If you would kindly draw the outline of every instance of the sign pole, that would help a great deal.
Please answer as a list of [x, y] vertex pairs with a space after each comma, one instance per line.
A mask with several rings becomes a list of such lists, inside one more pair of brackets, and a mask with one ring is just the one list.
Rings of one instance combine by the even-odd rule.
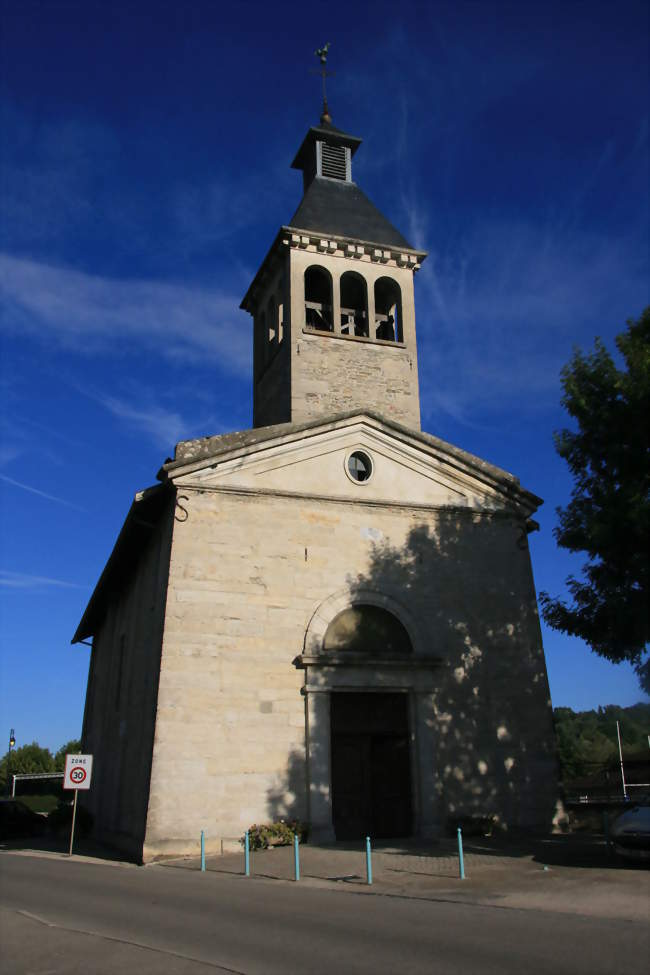
[[69, 852], [68, 856], [72, 855], [74, 835], [75, 824], [78, 794], [78, 790], [75, 789], [71, 830]]
[[627, 800], [627, 790], [624, 772], [623, 756], [622, 749], [619, 721], [616, 721], [618, 743], [620, 763], [621, 774], [623, 791], [623, 796], [624, 800]]
[[86, 790], [90, 789], [93, 759], [91, 754], [76, 753], [78, 754], [66, 754], [63, 785], [63, 790], [75, 790], [72, 818], [69, 851], [68, 856], [72, 855], [74, 839], [78, 794], [78, 790]]

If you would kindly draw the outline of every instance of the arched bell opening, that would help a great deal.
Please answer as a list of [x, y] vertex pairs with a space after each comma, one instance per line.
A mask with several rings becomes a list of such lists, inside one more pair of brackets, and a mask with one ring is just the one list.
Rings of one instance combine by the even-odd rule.
[[307, 327], [322, 331], [333, 332], [333, 325], [332, 278], [326, 270], [319, 266], [312, 266], [306, 269], [304, 277], [305, 297], [305, 323]]
[[369, 337], [367, 288], [365, 279], [356, 272], [348, 271], [341, 276], [340, 283], [341, 329], [341, 334], [346, 335], [362, 336]]
[[282, 342], [284, 337], [284, 300], [282, 292], [278, 292], [276, 296], [277, 308], [277, 343], [279, 346]]
[[278, 318], [276, 298], [272, 296], [268, 301], [266, 314], [267, 328], [267, 344], [271, 347], [278, 343], [278, 326], [277, 322]]
[[375, 339], [394, 342], [403, 342], [403, 334], [401, 298], [401, 291], [397, 282], [388, 277], [381, 277], [375, 283], [374, 291], [375, 303]]

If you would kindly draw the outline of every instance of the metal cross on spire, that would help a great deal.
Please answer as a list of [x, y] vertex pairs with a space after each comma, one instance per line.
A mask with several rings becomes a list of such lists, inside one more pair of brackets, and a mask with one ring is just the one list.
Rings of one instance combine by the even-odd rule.
[[330, 42], [328, 42], [321, 48], [316, 50], [314, 54], [319, 58], [321, 66], [319, 72], [322, 78], [323, 100], [323, 110], [320, 119], [321, 123], [331, 123], [332, 119], [329, 113], [326, 90], [326, 77], [333, 77], [333, 72], [328, 72], [326, 68], [327, 63], [328, 51], [330, 47]]

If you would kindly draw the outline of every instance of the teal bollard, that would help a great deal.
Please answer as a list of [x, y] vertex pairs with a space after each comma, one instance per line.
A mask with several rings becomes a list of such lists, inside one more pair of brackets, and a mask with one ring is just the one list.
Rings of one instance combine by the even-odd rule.
[[202, 829], [201, 834], [200, 844], [201, 854], [201, 872], [205, 872], [206, 868], [205, 857], [205, 841], [204, 832]]
[[459, 826], [457, 830], [458, 843], [459, 865], [459, 875], [461, 880], [465, 880], [464, 860], [463, 855], [462, 832], [461, 828]]
[[300, 873], [299, 850], [299, 839], [297, 834], [294, 834], [294, 877], [295, 881], [300, 881]]
[[245, 876], [248, 877], [250, 876], [250, 852], [249, 833], [248, 829], [245, 833]]
[[372, 871], [371, 846], [370, 837], [366, 836], [366, 862], [367, 884], [371, 886], [373, 882]]

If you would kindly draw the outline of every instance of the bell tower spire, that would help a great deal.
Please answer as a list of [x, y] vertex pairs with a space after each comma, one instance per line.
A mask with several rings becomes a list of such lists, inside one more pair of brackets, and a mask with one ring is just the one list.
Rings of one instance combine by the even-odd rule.
[[357, 410], [382, 414], [414, 429], [420, 429], [420, 417], [414, 299], [414, 274], [427, 254], [414, 248], [371, 202], [352, 179], [352, 159], [362, 140], [333, 126], [329, 112], [325, 85], [328, 44], [314, 53], [320, 58], [323, 81], [323, 112], [319, 125], [309, 128], [291, 165], [303, 172], [303, 198], [291, 220], [282, 227], [240, 305], [254, 317], [253, 426], [302, 422]]
[[323, 109], [320, 119], [321, 124], [327, 123], [331, 124], [332, 120], [329, 111], [326, 89], [326, 77], [332, 76], [333, 72], [328, 72], [326, 67], [328, 51], [332, 43], [328, 42], [321, 48], [316, 50], [314, 54], [319, 58], [321, 66], [320, 71], [322, 77]]

